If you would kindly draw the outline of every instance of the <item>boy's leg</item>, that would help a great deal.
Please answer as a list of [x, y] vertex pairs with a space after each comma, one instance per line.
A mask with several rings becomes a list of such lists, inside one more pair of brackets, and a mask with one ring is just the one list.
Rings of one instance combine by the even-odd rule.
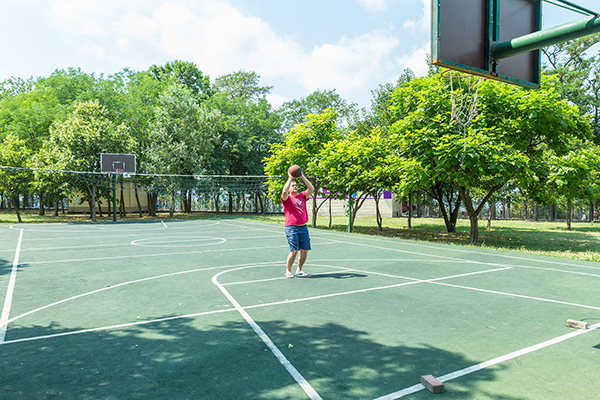
[[286, 272], [291, 273], [291, 269], [295, 260], [298, 251], [293, 251], [291, 252], [290, 252], [287, 258], [287, 268]]
[[303, 271], [302, 270], [302, 268], [307, 258], [308, 250], [300, 250], [300, 256], [298, 262], [297, 272]]

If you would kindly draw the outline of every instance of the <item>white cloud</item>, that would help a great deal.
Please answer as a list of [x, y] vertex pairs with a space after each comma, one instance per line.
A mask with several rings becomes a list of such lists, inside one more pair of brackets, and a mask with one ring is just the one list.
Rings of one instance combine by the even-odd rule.
[[403, 72], [405, 68], [410, 68], [418, 76], [423, 76], [427, 74], [429, 67], [426, 60], [427, 56], [430, 52], [430, 43], [429, 43], [421, 48], [417, 49], [410, 54], [406, 56], [401, 57], [397, 59], [397, 64]]
[[88, 35], [97, 35], [106, 34], [105, 26], [102, 23], [106, 17], [110, 16], [114, 11], [114, 7], [115, 3], [111, 3], [110, 1], [100, 2], [93, 0], [58, 0], [53, 2], [50, 10], [47, 16], [47, 21], [52, 23], [61, 29], [71, 34]]
[[411, 29], [422, 30], [426, 31], [430, 29], [431, 19], [431, 0], [421, 0], [423, 4], [423, 17], [417, 21], [408, 19], [404, 23], [404, 28]]
[[385, 10], [387, 3], [386, 5], [386, 0], [359, 0], [360, 3], [371, 12], [380, 12], [384, 10]]
[[84, 46], [83, 45], [80, 49], [83, 53], [99, 58], [105, 57], [106, 53], [106, 52], [103, 47], [100, 46], [94, 43], [87, 42]]
[[[243, 69], [261, 74], [263, 84], [272, 85], [276, 82], [285, 82], [289, 85], [303, 88], [309, 93], [315, 90], [336, 89], [343, 97], [352, 98], [370, 96], [370, 90], [391, 76], [398, 76], [406, 65], [419, 72], [418, 59], [424, 64], [424, 52], [418, 52], [399, 60], [396, 54], [400, 41], [393, 33], [393, 28], [377, 30], [352, 37], [342, 37], [339, 41], [306, 49], [292, 38], [278, 34], [265, 22], [258, 18], [246, 15], [224, 0], [130, 0], [126, 2], [119, 0], [106, 0], [99, 2], [92, 0], [57, 0], [53, 4], [48, 20], [64, 31], [80, 39], [79, 52], [118, 63], [121, 67], [146, 68], [154, 63], [158, 64], [175, 59], [194, 62], [201, 70], [212, 78]], [[364, 5], [374, 9], [385, 6], [386, 0], [360, 0]], [[278, 93], [278, 83], [269, 99], [275, 104], [290, 100]]]
[[205, 1], [198, 8], [194, 9], [183, 3], [166, 3], [157, 8], [151, 15], [143, 15], [132, 10], [118, 22], [118, 34], [130, 41], [142, 42], [155, 48], [167, 57], [193, 61], [204, 71], [211, 75], [223, 74], [241, 69], [254, 70], [263, 74], [280, 74], [299, 62], [298, 56], [301, 51], [300, 45], [290, 39], [278, 36], [259, 18], [245, 16], [226, 2]]
[[290, 98], [273, 93], [269, 93], [266, 97], [268, 101], [272, 106], [272, 107], [276, 109], [280, 107], [282, 104], [291, 100]]
[[300, 71], [300, 80], [304, 87], [310, 90], [336, 88], [341, 94], [362, 91], [366, 91], [375, 86], [378, 79], [382, 79], [394, 66], [388, 62], [393, 50], [399, 45], [399, 40], [391, 35], [389, 31], [382, 30], [352, 38], [343, 37], [338, 44], [329, 44], [317, 47], [306, 57]]

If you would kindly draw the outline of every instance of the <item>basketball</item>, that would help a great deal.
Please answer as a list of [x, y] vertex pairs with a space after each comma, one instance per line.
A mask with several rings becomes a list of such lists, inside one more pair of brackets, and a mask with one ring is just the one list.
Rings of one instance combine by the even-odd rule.
[[297, 165], [293, 165], [288, 169], [288, 173], [293, 177], [299, 177], [302, 175], [302, 171], [300, 167]]

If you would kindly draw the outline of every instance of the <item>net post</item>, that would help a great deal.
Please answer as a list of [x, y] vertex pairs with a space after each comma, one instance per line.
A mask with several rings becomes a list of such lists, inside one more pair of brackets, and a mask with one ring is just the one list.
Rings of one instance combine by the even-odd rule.
[[348, 229], [348, 233], [352, 233], [352, 191], [350, 191], [349, 196], [349, 205], [348, 212], [349, 216]]

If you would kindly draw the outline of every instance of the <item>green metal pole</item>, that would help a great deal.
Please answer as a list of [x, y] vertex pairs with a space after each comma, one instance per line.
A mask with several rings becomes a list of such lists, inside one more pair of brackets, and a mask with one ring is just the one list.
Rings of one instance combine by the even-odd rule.
[[543, 30], [515, 38], [509, 41], [498, 43], [494, 47], [492, 53], [492, 59], [498, 60], [527, 52], [551, 45], [586, 36], [600, 32], [600, 18], [595, 17], [589, 18], [586, 17], [581, 19], [564, 24], [556, 27]]
[[348, 232], [351, 233], [352, 233], [352, 194], [350, 191], [349, 198], [349, 217]]
[[117, 174], [116, 172], [113, 176], [113, 222], [116, 222], [116, 188]]

